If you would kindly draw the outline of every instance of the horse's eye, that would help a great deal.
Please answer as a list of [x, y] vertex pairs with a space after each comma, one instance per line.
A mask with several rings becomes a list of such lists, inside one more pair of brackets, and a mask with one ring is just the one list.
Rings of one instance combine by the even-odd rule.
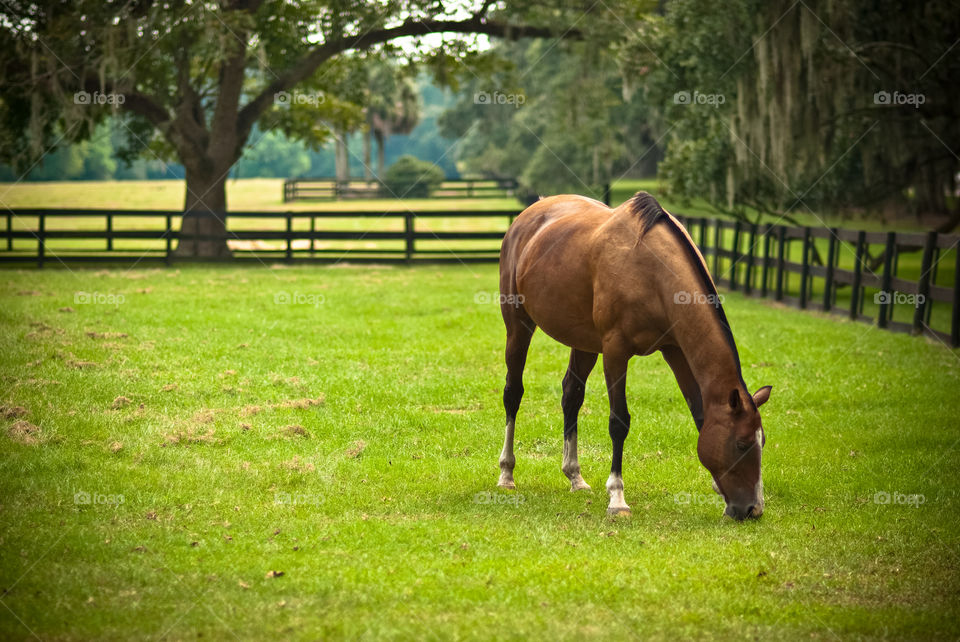
[[746, 452], [754, 444], [751, 442], [747, 442], [739, 440], [736, 443], [737, 449], [742, 452]]

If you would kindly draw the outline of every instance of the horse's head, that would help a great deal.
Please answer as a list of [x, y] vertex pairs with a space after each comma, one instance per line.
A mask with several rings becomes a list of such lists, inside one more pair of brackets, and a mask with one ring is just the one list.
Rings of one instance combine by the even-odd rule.
[[726, 504], [725, 514], [739, 521], [749, 517], [757, 518], [761, 515], [764, 507], [761, 468], [761, 456], [765, 438], [758, 408], [769, 399], [771, 386], [763, 386], [749, 399], [744, 398], [745, 394], [738, 389], [731, 390], [727, 398], [707, 406], [704, 424], [700, 432], [697, 449], [700, 461], [712, 474], [714, 481], [714, 489], [723, 497]]

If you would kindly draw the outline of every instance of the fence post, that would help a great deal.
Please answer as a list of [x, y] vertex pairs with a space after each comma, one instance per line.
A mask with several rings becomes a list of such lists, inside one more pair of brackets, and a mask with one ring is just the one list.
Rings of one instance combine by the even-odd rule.
[[730, 282], [730, 289], [734, 291], [737, 289], [737, 274], [739, 257], [739, 252], [741, 233], [741, 221], [735, 221], [734, 229], [733, 246], [732, 244], [731, 255]]
[[313, 257], [315, 256], [315, 235], [316, 217], [313, 215], [311, 215], [310, 220], [310, 232], [311, 236], [310, 241], [310, 256]]
[[172, 215], [168, 214], [166, 216], [166, 230], [165, 234], [166, 242], [166, 249], [165, 262], [168, 267], [171, 263], [172, 241]]
[[887, 237], [885, 253], [884, 271], [882, 276], [881, 293], [878, 316], [878, 327], [882, 328], [886, 328], [890, 319], [892, 318], [892, 301], [891, 282], [893, 274], [894, 255], [896, 251], [896, 232], [888, 232]]
[[834, 265], [836, 261], [837, 239], [837, 228], [830, 228], [830, 234], [827, 263], [826, 267], [823, 305], [823, 309], [826, 313], [831, 310], [835, 291], [833, 280], [834, 276]]
[[293, 219], [292, 212], [288, 211], [286, 214], [286, 263], [293, 263], [292, 238], [293, 240], [292, 227], [292, 221]]
[[930, 231], [927, 237], [923, 253], [921, 269], [921, 273], [918, 285], [918, 296], [915, 304], [915, 308], [912, 331], [914, 334], [921, 333], [926, 309], [932, 304], [929, 300], [931, 277], [930, 272], [931, 272], [934, 250], [936, 246], [937, 238], [937, 231]]
[[607, 182], [604, 186], [603, 193], [603, 201], [606, 206], [610, 208], [612, 200], [611, 193], [611, 183]]
[[409, 265], [412, 261], [412, 260], [415, 249], [414, 222], [414, 213], [407, 211], [404, 216], [405, 248], [406, 261]]
[[850, 316], [851, 320], [855, 320], [859, 318], [860, 310], [861, 286], [863, 257], [865, 249], [865, 231], [860, 230], [858, 233], [856, 244], [853, 281], [851, 295]]
[[6, 216], [7, 242], [7, 250], [12, 252], [13, 248], [12, 223], [12, 214], [8, 212]]
[[804, 310], [807, 306], [809, 281], [809, 274], [810, 262], [809, 258], [811, 245], [811, 229], [808, 227], [804, 227], [803, 243], [802, 250], [801, 274], [800, 293], [800, 308]]
[[781, 301], [783, 297], [783, 283], [785, 263], [786, 227], [781, 225], [778, 230], [778, 234], [777, 269], [775, 287], [775, 300]]
[[699, 235], [699, 244], [701, 252], [705, 257], [707, 254], [708, 243], [707, 242], [707, 218], [701, 218], [699, 228], [700, 226]]
[[747, 262], [745, 273], [744, 289], [744, 293], [748, 295], [752, 293], [753, 287], [752, 283], [755, 271], [755, 266], [754, 264], [756, 255], [755, 250], [756, 238], [758, 230], [758, 225], [751, 223], [749, 242], [749, 246]]
[[713, 274], [715, 278], [719, 277], [720, 253], [722, 245], [722, 227], [720, 219], [716, 219], [714, 227], [715, 228], [714, 239], [714, 257]]
[[951, 347], [960, 347], [960, 248], [955, 249], [955, 258], [954, 281], [952, 308], [951, 337]]
[[761, 274], [761, 296], [765, 298], [768, 294], [770, 249], [771, 239], [773, 228], [771, 224], [766, 224], [763, 233], [762, 231], [764, 248], [763, 251], [763, 262]]
[[40, 212], [38, 220], [38, 254], [37, 258], [38, 262], [38, 268], [42, 268], [44, 264], [45, 250], [45, 216], [43, 212]]
[[112, 233], [113, 231], [112, 218], [113, 220], [112, 213], [108, 213], [106, 216], [107, 251], [113, 251], [113, 242]]

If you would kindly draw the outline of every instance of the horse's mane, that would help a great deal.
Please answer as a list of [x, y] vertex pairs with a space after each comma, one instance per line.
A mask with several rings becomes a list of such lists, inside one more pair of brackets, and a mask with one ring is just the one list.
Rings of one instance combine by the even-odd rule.
[[658, 222], [667, 218], [667, 215], [655, 198], [646, 191], [639, 191], [630, 199], [627, 204], [630, 211], [638, 220], [641, 226], [641, 236]]
[[[705, 294], [714, 296], [716, 317], [720, 324], [725, 339], [733, 354], [737, 370], [742, 382], [741, 365], [737, 348], [714, 282], [699, 251], [688, 234], [672, 216], [665, 212], [654, 197], [645, 191], [638, 191], [627, 203], [629, 210], [639, 221], [641, 227], [640, 238], [655, 225], [662, 222], [667, 225], [678, 242], [685, 250], [686, 256], [700, 277]], [[747, 397], [752, 401], [748, 391]]]

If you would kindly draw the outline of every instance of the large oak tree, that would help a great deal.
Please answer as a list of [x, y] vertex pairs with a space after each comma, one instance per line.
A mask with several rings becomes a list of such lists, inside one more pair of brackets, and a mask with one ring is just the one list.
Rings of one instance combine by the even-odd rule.
[[[509, 11], [490, 0], [457, 6], [425, 0], [371, 2], [347, 0], [289, 2], [284, 0], [155, 1], [149, 0], [49, 0], [38, 2], [3, 0], [0, 21], [0, 159], [26, 171], [53, 148], [89, 138], [96, 124], [111, 115], [120, 117], [129, 135], [127, 154], [146, 153], [176, 160], [186, 168], [186, 194], [178, 255], [219, 256], [230, 254], [226, 242], [226, 178], [255, 131], [277, 130], [316, 143], [334, 128], [352, 128], [360, 118], [363, 88], [351, 84], [358, 58], [366, 52], [398, 52], [388, 44], [398, 39], [436, 34], [479, 34], [498, 37], [547, 37], [572, 32], [565, 25], [578, 7], [561, 10], [536, 2], [521, 11]], [[434, 48], [427, 61], [438, 66], [464, 64], [476, 52], [465, 39], [448, 35], [443, 45]]]

